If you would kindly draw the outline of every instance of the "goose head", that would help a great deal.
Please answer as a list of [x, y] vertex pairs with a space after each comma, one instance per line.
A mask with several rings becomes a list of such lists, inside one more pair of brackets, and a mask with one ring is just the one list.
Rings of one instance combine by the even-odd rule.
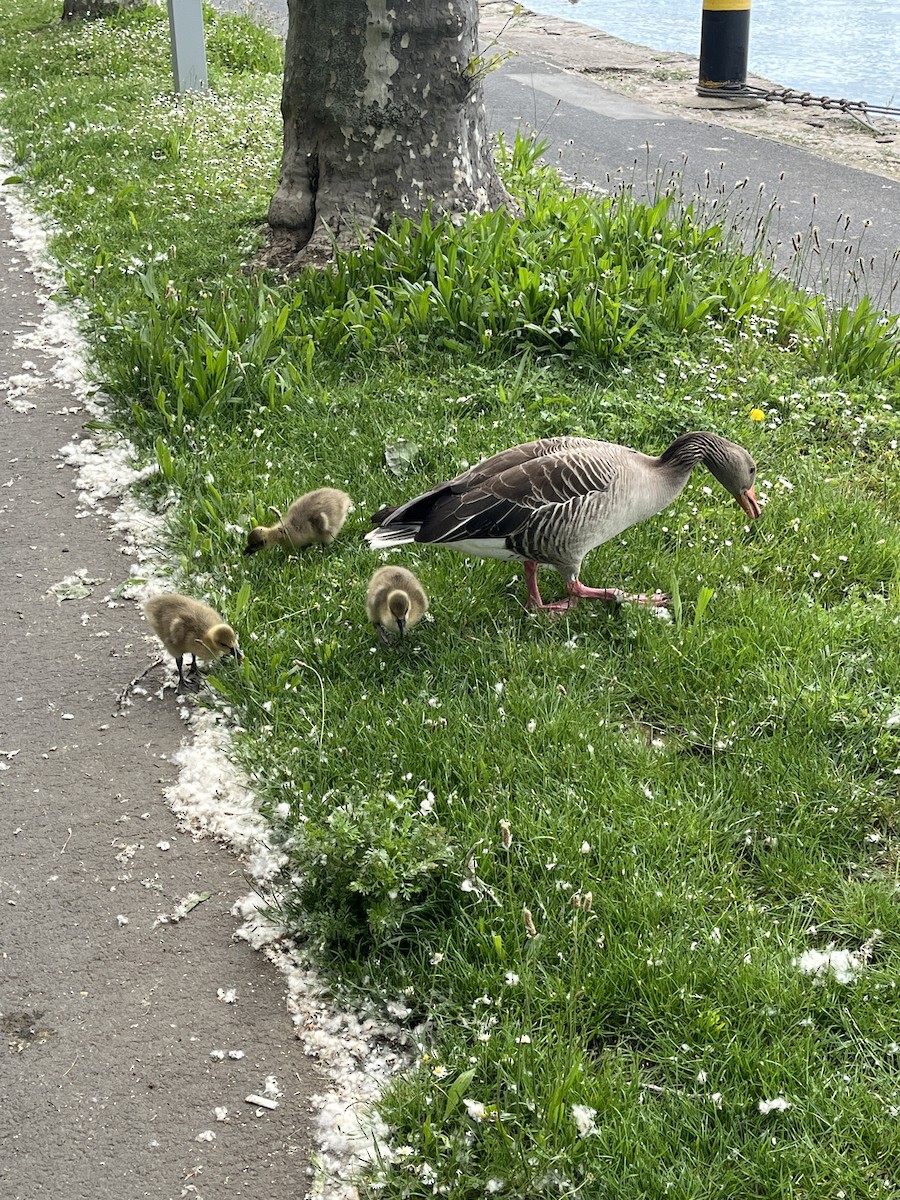
[[249, 531], [247, 544], [243, 552], [245, 556], [250, 556], [267, 547], [279, 543], [284, 543], [288, 540], [283, 524], [280, 523], [269, 527], [263, 526], [254, 527]]
[[404, 637], [410, 606], [410, 599], [406, 592], [398, 588], [389, 593], [386, 599], [387, 608], [395, 624], [400, 637]]
[[266, 547], [269, 541], [267, 528], [263, 527], [255, 527], [249, 531], [247, 544], [244, 550], [244, 555], [249, 556], [254, 554]]
[[736, 444], [723, 441], [721, 453], [704, 458], [705, 465], [725, 490], [732, 494], [745, 513], [753, 520], [759, 517], [761, 508], [755, 493], [755, 484], [757, 469], [754, 460], [744, 448]]
[[239, 662], [243, 656], [238, 644], [238, 638], [233, 628], [229, 624], [221, 623], [210, 628], [206, 634], [205, 643], [213, 654], [217, 657], [234, 656]]

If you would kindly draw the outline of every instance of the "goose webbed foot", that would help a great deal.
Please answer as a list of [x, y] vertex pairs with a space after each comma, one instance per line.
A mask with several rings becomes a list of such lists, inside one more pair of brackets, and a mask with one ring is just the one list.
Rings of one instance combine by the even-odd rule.
[[534, 607], [539, 607], [541, 611], [547, 612], [552, 616], [558, 616], [572, 611], [578, 605], [578, 597], [568, 596], [556, 601], [541, 604]]
[[543, 601], [538, 587], [537, 576], [538, 565], [533, 562], [525, 562], [524, 568], [527, 596], [527, 604], [529, 608], [548, 612], [552, 615], [567, 613], [576, 607], [580, 599], [598, 600], [610, 604], [635, 603], [650, 606], [665, 606], [668, 602], [668, 596], [662, 592], [631, 594], [615, 588], [592, 588], [585, 585], [577, 578], [566, 583], [567, 596], [549, 603]]
[[634, 603], [651, 606], [663, 606], [668, 602], [668, 598], [664, 593], [657, 591], [651, 594], [640, 593], [636, 594], [627, 593], [619, 589], [604, 588], [600, 589], [587, 587], [577, 579], [566, 584], [566, 589], [571, 599], [594, 599], [613, 604]]
[[176, 663], [178, 671], [178, 685], [176, 691], [176, 695], [180, 695], [188, 693], [194, 694], [200, 691], [201, 684], [201, 679], [196, 659], [194, 658], [186, 678], [183, 669], [183, 658], [177, 658]]

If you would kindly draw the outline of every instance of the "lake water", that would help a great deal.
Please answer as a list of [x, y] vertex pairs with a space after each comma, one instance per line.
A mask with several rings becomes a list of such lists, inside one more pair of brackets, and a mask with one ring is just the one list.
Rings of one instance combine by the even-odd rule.
[[[900, 107], [900, 0], [752, 0], [748, 72], [769, 79], [775, 84], [832, 97]], [[564, 0], [530, 0], [528, 7], [541, 12], [576, 20], [628, 41], [659, 49], [684, 52], [699, 56], [703, 0], [581, 0], [575, 4]]]

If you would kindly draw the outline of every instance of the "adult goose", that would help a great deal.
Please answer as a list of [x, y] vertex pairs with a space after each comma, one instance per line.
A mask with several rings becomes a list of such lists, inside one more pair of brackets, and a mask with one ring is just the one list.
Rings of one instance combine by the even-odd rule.
[[[690, 432], [679, 437], [657, 458], [618, 444], [568, 436], [541, 439], [510, 448], [397, 507], [385, 506], [371, 517], [377, 528], [365, 534], [371, 548], [382, 549], [413, 542], [445, 546], [467, 554], [524, 562], [528, 606], [556, 612], [572, 608], [580, 598], [665, 604], [663, 594], [632, 596], [611, 588], [588, 588], [579, 581], [582, 560], [589, 551], [633, 525], [662, 511], [681, 493], [694, 467], [702, 462], [751, 519], [759, 516], [760, 508], [754, 489], [756, 466], [747, 450], [711, 432]], [[537, 570], [542, 564], [554, 568], [564, 579], [567, 596], [559, 601], [544, 604], [537, 586]]]

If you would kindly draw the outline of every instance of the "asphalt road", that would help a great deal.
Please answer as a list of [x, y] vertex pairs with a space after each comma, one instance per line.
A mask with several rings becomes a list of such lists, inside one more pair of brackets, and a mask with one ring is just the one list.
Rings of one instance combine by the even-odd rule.
[[[838, 298], [866, 291], [888, 304], [885, 280], [900, 245], [900, 185], [891, 179], [840, 165], [777, 141], [735, 131], [703, 120], [700, 112], [684, 118], [660, 113], [658, 109], [600, 87], [593, 80], [532, 58], [516, 57], [486, 79], [485, 100], [491, 126], [511, 137], [518, 129], [535, 132], [548, 142], [547, 159], [578, 180], [609, 188], [632, 184], [638, 195], [651, 195], [675, 180], [686, 199], [697, 198], [709, 212], [714, 201], [720, 210], [725, 198], [733, 225], [752, 234], [760, 218], [770, 211], [766, 244], [779, 266], [785, 267], [793, 256], [792, 241], [799, 234], [807, 244], [812, 225], [818, 229], [821, 251], [805, 260], [806, 282]], [[900, 309], [900, 294], [894, 293], [890, 307]]]

